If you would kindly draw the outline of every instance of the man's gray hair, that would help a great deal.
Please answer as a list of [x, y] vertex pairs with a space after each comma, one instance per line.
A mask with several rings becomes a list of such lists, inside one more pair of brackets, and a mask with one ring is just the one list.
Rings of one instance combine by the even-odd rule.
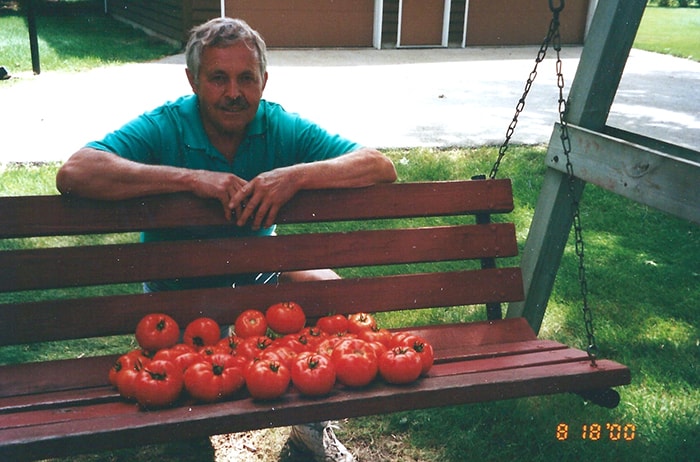
[[262, 37], [243, 20], [223, 17], [211, 20], [192, 29], [185, 51], [187, 67], [195, 78], [195, 82], [198, 82], [203, 50], [207, 47], [227, 47], [243, 42], [252, 50], [256, 52], [258, 58], [261, 74], [265, 75], [267, 63], [266, 45]]

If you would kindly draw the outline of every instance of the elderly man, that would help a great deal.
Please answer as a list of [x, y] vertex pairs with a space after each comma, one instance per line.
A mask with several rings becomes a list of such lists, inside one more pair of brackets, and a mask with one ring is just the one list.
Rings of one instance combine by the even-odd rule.
[[[377, 183], [395, 181], [396, 173], [392, 162], [379, 152], [328, 132], [317, 125], [262, 98], [268, 77], [266, 47], [262, 38], [242, 20], [217, 18], [193, 29], [186, 50], [186, 74], [194, 94], [180, 97], [138, 117], [99, 141], [90, 142], [70, 157], [57, 174], [57, 187], [61, 193], [106, 200], [116, 200], [153, 194], [189, 191], [201, 197], [217, 199], [222, 204], [223, 213], [232, 223], [226, 234], [272, 234], [278, 210], [299, 190], [344, 187], [361, 187]], [[335, 437], [329, 423], [293, 427], [290, 442], [311, 451], [317, 460], [353, 460], [352, 456]], [[277, 275], [268, 274], [151, 282], [145, 284], [146, 290], [153, 291], [183, 288], [227, 286], [276, 281]], [[165, 235], [158, 232], [144, 233], [143, 240], [189, 239], [202, 238], [201, 231], [184, 229], [177, 233]], [[279, 279], [304, 280], [338, 277], [330, 269], [280, 274]]]

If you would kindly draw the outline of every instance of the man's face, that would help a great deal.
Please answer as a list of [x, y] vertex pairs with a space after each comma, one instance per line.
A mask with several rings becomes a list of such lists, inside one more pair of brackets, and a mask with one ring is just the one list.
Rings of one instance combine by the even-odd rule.
[[256, 52], [248, 48], [244, 42], [228, 47], [208, 47], [203, 50], [198, 79], [198, 83], [188, 69], [187, 75], [194, 93], [199, 96], [200, 110], [205, 130], [210, 137], [241, 135], [255, 116], [267, 81], [267, 73], [261, 75], [259, 63]]

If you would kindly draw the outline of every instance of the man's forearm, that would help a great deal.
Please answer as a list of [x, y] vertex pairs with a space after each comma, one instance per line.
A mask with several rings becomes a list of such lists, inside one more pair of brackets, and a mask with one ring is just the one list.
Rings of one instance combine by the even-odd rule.
[[88, 148], [83, 148], [77, 152], [62, 166], [57, 175], [56, 182], [57, 189], [63, 194], [69, 194], [97, 199], [116, 200], [147, 195], [183, 191], [190, 189], [191, 173], [185, 169], [170, 167], [146, 165], [127, 160], [113, 154]]
[[397, 177], [393, 163], [384, 155], [374, 149], [364, 148], [357, 151], [329, 160], [306, 164], [301, 164], [296, 167], [305, 170], [299, 177], [299, 189], [351, 188], [368, 186], [379, 183], [386, 183], [395, 181]]

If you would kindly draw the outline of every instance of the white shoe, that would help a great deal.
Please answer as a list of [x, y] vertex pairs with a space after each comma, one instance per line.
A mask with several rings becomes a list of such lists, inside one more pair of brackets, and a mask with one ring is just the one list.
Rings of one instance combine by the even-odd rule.
[[295, 448], [308, 453], [313, 456], [314, 460], [318, 462], [355, 462], [355, 458], [337, 438], [333, 430], [339, 427], [329, 422], [321, 422], [309, 424], [293, 426], [290, 433], [290, 442]]

